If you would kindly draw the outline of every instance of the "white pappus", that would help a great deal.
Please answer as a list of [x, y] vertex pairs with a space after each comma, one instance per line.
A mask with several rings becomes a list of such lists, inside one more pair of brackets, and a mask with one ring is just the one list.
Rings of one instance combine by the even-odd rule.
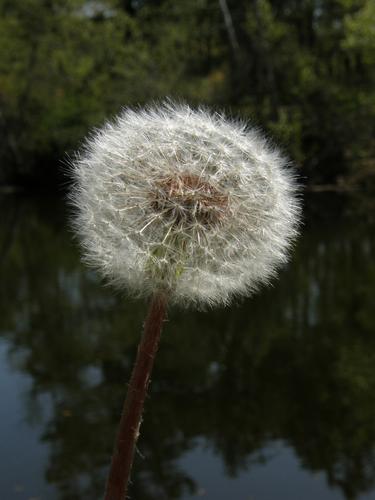
[[167, 294], [169, 302], [200, 307], [229, 302], [234, 295], [249, 295], [263, 283], [267, 283], [287, 259], [288, 251], [297, 234], [300, 215], [300, 206], [294, 174], [283, 155], [256, 131], [243, 124], [204, 109], [194, 110], [187, 105], [167, 103], [142, 109], [124, 109], [120, 115], [91, 136], [73, 164], [75, 183], [71, 196], [75, 208], [74, 223], [84, 249], [86, 261], [100, 270], [107, 279], [134, 294], [147, 296], [159, 291]]

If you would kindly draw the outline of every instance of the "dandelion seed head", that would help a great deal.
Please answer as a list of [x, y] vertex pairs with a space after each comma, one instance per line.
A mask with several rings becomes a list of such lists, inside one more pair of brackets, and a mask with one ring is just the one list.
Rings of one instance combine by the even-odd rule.
[[85, 260], [100, 270], [107, 279], [134, 294], [144, 296], [160, 291], [168, 293], [171, 301], [183, 305], [203, 306], [228, 303], [234, 295], [250, 295], [263, 283], [267, 283], [287, 259], [289, 249], [297, 234], [300, 209], [293, 173], [286, 159], [255, 130], [203, 109], [193, 110], [188, 106], [169, 103], [140, 110], [125, 109], [113, 122], [108, 123], [89, 138], [73, 166], [75, 185], [71, 196], [75, 209], [74, 224], [84, 249]]

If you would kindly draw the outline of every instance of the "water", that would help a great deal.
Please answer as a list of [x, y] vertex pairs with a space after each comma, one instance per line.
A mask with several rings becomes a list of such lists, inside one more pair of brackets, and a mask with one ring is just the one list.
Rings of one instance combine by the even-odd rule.
[[[204, 313], [171, 310], [155, 366], [150, 397], [147, 401], [130, 497], [136, 500], [232, 500], [298, 500], [375, 499], [375, 213], [356, 199], [345, 200], [329, 195], [307, 199], [305, 226], [291, 262], [271, 288], [233, 307]], [[63, 205], [49, 201], [1, 198], [0, 245], [0, 386], [2, 401], [0, 407], [0, 499], [5, 500], [93, 500], [101, 498], [126, 384], [129, 377], [146, 306], [103, 286], [95, 273], [81, 266], [78, 250], [68, 230]]]

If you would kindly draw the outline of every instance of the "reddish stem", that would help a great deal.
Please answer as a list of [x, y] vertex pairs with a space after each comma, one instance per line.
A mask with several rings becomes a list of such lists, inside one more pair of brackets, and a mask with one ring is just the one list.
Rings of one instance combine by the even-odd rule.
[[138, 349], [136, 361], [132, 373], [115, 443], [106, 489], [105, 500], [125, 500], [133, 461], [135, 448], [141, 422], [141, 418], [155, 356], [157, 351], [163, 322], [166, 314], [167, 300], [164, 294], [157, 294], [152, 298], [144, 327], [144, 331]]

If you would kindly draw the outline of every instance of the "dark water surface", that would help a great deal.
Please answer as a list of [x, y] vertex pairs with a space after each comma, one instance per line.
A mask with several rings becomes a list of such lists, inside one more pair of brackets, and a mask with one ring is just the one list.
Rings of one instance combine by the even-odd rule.
[[[205, 313], [171, 311], [157, 359], [139, 443], [139, 452], [134, 470], [131, 497], [136, 500], [190, 499], [219, 500], [296, 500], [375, 499], [375, 214], [356, 200], [321, 196], [308, 200], [305, 226], [292, 260], [273, 287], [233, 307]], [[50, 202], [4, 198], [0, 200], [0, 390], [0, 500], [93, 500], [101, 498], [116, 428], [146, 306], [104, 288], [95, 273], [81, 266], [78, 251], [67, 228], [64, 206]]]

